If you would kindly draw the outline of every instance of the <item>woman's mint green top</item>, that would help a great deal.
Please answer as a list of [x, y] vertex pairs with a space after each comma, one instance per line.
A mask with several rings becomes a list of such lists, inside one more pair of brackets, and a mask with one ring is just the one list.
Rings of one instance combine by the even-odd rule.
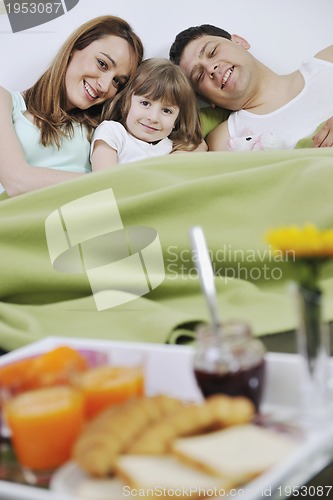
[[[15, 131], [24, 151], [26, 160], [29, 165], [51, 168], [61, 170], [82, 173], [86, 173], [91, 172], [91, 166], [89, 158], [90, 148], [90, 143], [87, 137], [87, 131], [85, 127], [81, 127], [79, 123], [73, 122], [74, 132], [73, 137], [61, 138], [61, 144], [59, 149], [54, 145], [44, 147], [40, 142], [40, 129], [22, 114], [26, 111], [26, 104], [20, 92], [15, 91], [11, 93], [13, 103], [12, 116]], [[0, 184], [0, 192], [4, 190]]]

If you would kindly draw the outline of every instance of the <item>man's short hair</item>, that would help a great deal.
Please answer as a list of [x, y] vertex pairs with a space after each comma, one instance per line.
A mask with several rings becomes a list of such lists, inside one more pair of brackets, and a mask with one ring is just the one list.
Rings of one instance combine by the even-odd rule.
[[192, 41], [205, 35], [209, 35], [222, 37], [231, 40], [231, 34], [221, 28], [208, 24], [204, 24], [202, 25], [188, 28], [179, 33], [176, 37], [170, 49], [169, 54], [169, 59], [174, 63], [178, 65], [180, 64], [180, 60], [184, 51], [186, 46]]

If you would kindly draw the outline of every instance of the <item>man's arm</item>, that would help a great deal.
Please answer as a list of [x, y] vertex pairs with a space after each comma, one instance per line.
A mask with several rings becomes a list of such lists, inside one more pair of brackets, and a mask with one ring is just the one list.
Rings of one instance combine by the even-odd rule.
[[208, 147], [207, 144], [205, 140], [202, 140], [198, 147], [194, 149], [189, 151], [190, 150], [181, 150], [181, 149], [171, 152], [171, 154], [183, 153], [202, 152], [206, 152], [208, 151]]
[[333, 117], [330, 117], [320, 129], [313, 137], [312, 139], [313, 143], [313, 147], [317, 148], [318, 147], [332, 147], [333, 145]]
[[328, 61], [333, 63], [333, 45], [331, 45], [317, 53], [315, 56], [316, 58]]
[[223, 151], [228, 150], [228, 146], [227, 142], [230, 137], [228, 128], [227, 121], [224, 121], [209, 133], [206, 139], [208, 146], [209, 151]]
[[[331, 117], [313, 137], [313, 147], [317, 148], [318, 147], [333, 147], [333, 117]], [[316, 58], [328, 61], [333, 63], [333, 45], [331, 45], [321, 51], [315, 55]]]

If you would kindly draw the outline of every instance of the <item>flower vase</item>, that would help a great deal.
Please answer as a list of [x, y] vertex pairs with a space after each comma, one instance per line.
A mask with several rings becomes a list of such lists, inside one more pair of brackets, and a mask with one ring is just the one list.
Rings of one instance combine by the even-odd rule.
[[293, 271], [297, 293], [298, 327], [297, 331], [298, 349], [301, 359], [303, 372], [302, 387], [302, 414], [303, 420], [318, 424], [333, 420], [333, 381], [330, 380], [329, 350], [329, 335], [328, 324], [324, 324], [322, 320], [322, 291], [320, 285], [320, 280], [323, 276], [322, 272], [326, 264], [333, 259], [333, 228], [321, 229], [310, 222], [303, 227], [294, 225], [277, 228], [268, 232], [266, 238], [275, 251], [280, 251]]
[[329, 333], [328, 324], [324, 324], [322, 320], [322, 293], [320, 289], [316, 287], [310, 289], [298, 284], [297, 289], [298, 315], [299, 317], [297, 335], [298, 352], [301, 355], [303, 372], [301, 401], [302, 409], [302, 419], [305, 423], [312, 424], [321, 424], [330, 418], [329, 370]]

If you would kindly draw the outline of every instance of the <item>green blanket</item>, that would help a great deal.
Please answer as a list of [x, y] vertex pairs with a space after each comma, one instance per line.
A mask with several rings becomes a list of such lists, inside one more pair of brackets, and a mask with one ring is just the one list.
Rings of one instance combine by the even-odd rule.
[[[214, 267], [221, 317], [225, 319], [237, 318], [248, 321], [257, 335], [276, 333], [294, 328], [296, 323], [293, 301], [288, 290], [289, 269], [285, 262], [275, 262], [264, 240], [265, 231], [275, 226], [312, 222], [324, 228], [333, 226], [333, 149], [286, 151], [269, 151], [246, 153], [204, 153], [178, 154], [122, 166], [62, 184], [0, 202], [0, 296], [0, 347], [10, 350], [49, 335], [82, 337], [163, 343], [188, 342], [194, 337], [196, 323], [208, 320], [207, 308], [201, 292], [190, 249], [189, 230], [194, 224], [204, 228]], [[118, 306], [97, 310], [87, 273], [60, 272], [52, 267], [45, 234], [45, 219], [55, 210], [86, 195], [96, 193], [112, 187], [124, 227], [147, 226], [157, 231], [163, 252], [165, 279], [150, 292]], [[333, 267], [328, 265], [322, 278], [325, 295], [324, 313], [327, 320], [333, 320]], [[77, 212], [78, 220], [84, 223], [92, 208], [81, 209]], [[94, 208], [102, 221], [105, 208], [102, 202]]]

